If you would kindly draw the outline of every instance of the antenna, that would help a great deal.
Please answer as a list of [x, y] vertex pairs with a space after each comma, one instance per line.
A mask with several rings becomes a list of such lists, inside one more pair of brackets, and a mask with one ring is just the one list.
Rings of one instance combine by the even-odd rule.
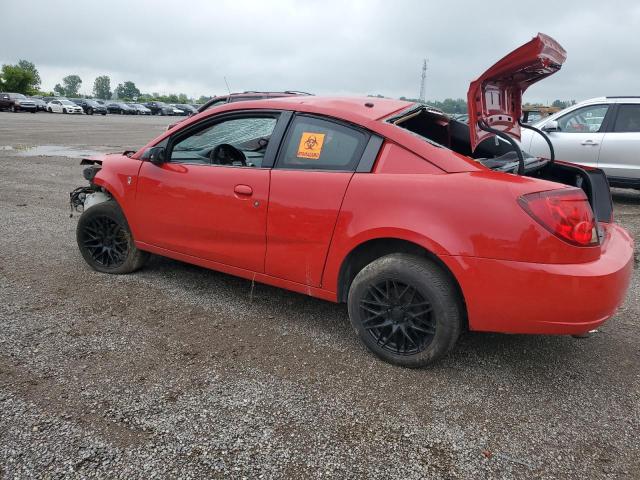
[[419, 99], [421, 102], [425, 102], [425, 86], [426, 82], [427, 64], [428, 60], [426, 57], [423, 62], [421, 79], [420, 90]]
[[231, 95], [231, 91], [229, 85], [227, 81], [226, 76], [223, 77], [229, 94]]

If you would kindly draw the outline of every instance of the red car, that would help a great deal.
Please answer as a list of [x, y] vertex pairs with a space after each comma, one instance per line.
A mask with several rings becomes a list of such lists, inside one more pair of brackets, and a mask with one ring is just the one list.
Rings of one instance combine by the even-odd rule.
[[531, 84], [557, 71], [565, 59], [565, 52], [553, 39], [541, 34], [500, 61], [470, 85], [469, 96], [471, 129], [424, 105], [386, 99], [294, 97], [224, 104], [196, 115], [136, 151], [84, 160], [89, 186], [72, 191], [72, 205], [85, 207], [77, 226], [77, 243], [88, 265], [103, 273], [128, 273], [142, 267], [150, 252], [335, 302], [346, 302], [352, 325], [366, 346], [384, 360], [406, 366], [423, 366], [450, 352], [462, 330], [539, 334], [581, 334], [595, 328], [613, 315], [625, 296], [632, 270], [633, 242], [628, 233], [613, 222], [610, 191], [602, 171], [526, 155], [508, 135], [519, 137], [522, 92]]

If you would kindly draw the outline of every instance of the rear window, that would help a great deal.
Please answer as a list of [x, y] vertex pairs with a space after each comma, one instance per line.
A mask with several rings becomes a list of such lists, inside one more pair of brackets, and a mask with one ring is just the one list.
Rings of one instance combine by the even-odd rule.
[[640, 104], [628, 104], [626, 105], [620, 105], [618, 111], [613, 131], [616, 132], [640, 132]]

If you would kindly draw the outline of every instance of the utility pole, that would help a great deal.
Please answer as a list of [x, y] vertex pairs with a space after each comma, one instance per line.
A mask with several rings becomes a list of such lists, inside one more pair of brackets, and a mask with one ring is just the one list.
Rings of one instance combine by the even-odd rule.
[[423, 62], [421, 80], [420, 89], [419, 100], [423, 102], [425, 102], [425, 85], [426, 81], [427, 65], [428, 60], [426, 57]]

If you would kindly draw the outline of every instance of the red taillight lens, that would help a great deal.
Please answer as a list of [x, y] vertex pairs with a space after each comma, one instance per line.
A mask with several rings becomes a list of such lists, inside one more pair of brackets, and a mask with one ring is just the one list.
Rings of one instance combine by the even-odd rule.
[[524, 195], [518, 200], [523, 209], [550, 232], [569, 243], [580, 246], [593, 246], [598, 244], [597, 228], [593, 212], [583, 191], [575, 188], [569, 188], [535, 193]]

